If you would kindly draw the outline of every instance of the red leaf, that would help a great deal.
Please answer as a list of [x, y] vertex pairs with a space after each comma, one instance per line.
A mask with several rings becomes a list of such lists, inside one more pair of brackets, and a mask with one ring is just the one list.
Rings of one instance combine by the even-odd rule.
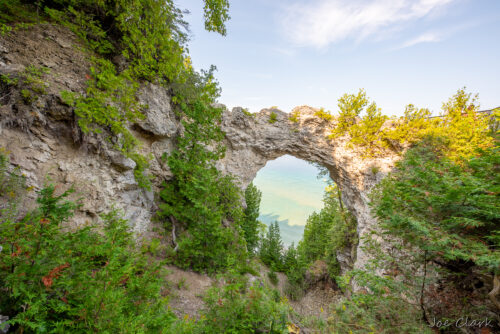
[[46, 288], [50, 288], [52, 286], [53, 282], [52, 278], [49, 276], [44, 276], [43, 278], [42, 276], [42, 281]]
[[20, 255], [21, 253], [21, 248], [16, 244], [14, 244], [14, 246], [16, 249], [16, 251], [11, 254], [11, 257], [16, 257]]

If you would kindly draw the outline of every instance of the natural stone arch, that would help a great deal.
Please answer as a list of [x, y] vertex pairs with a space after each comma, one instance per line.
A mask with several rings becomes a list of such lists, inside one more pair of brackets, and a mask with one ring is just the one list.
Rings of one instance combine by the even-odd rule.
[[[329, 121], [314, 115], [319, 110], [306, 106], [294, 108], [297, 121], [292, 121], [287, 113], [274, 109], [265, 109], [256, 114], [250, 114], [241, 108], [235, 108], [230, 112], [226, 110], [223, 117], [222, 128], [226, 134], [227, 150], [225, 158], [218, 162], [218, 168], [224, 172], [236, 176], [243, 189], [254, 179], [257, 173], [269, 161], [287, 154], [309, 162], [317, 163], [328, 169], [330, 176], [340, 187], [342, 191], [342, 199], [346, 206], [356, 218], [358, 223], [357, 231], [360, 237], [364, 235], [377, 223], [370, 213], [368, 194], [373, 186], [394, 166], [397, 156], [392, 154], [379, 158], [363, 159], [361, 151], [348, 147], [348, 138], [344, 137], [333, 139], [327, 138], [335, 121]], [[358, 247], [355, 267], [362, 267], [366, 262], [367, 258], [361, 248], [362, 241]], [[271, 113], [276, 113], [276, 121], [272, 122], [270, 117]]]

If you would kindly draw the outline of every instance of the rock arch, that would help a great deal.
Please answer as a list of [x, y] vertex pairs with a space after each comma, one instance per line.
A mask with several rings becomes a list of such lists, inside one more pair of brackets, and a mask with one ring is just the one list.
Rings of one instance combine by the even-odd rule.
[[[289, 120], [290, 114], [274, 109], [265, 109], [256, 114], [250, 114], [243, 109], [238, 107], [224, 113], [222, 127], [226, 134], [227, 150], [225, 158], [218, 163], [218, 168], [224, 172], [230, 173], [236, 177], [244, 188], [254, 179], [258, 171], [265, 166], [266, 162], [288, 154], [307, 161], [317, 163], [328, 169], [330, 176], [342, 189], [342, 200], [358, 220], [358, 235], [362, 237], [376, 222], [370, 213], [368, 195], [371, 189], [393, 166], [397, 159], [397, 155], [389, 155], [381, 158], [363, 159], [360, 151], [348, 147], [347, 138], [328, 139], [328, 135], [331, 131], [332, 123], [315, 115], [318, 110], [307, 106], [302, 106], [294, 109], [296, 120]], [[355, 266], [359, 267], [363, 265], [367, 259], [363, 251], [358, 247]], [[271, 121], [271, 112], [276, 115], [275, 121]]]

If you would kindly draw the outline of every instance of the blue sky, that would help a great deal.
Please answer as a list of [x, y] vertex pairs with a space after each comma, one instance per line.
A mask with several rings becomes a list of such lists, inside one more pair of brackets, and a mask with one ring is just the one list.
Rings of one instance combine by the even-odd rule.
[[178, 6], [191, 12], [186, 18], [191, 27], [191, 40], [189, 47], [194, 66], [199, 69], [215, 64], [218, 69], [216, 76], [222, 87], [220, 102], [232, 107], [242, 106], [256, 112], [265, 107], [276, 106], [288, 113], [295, 106], [306, 104], [315, 107], [323, 107], [336, 113], [338, 97], [347, 92], [352, 93], [363, 87], [386, 115], [401, 115], [407, 103], [430, 108], [435, 114], [439, 113], [442, 103], [458, 89], [466, 85], [469, 92], [479, 93], [482, 108], [500, 106], [500, 0], [494, 0], [240, 0], [232, 0], [226, 37], [204, 31], [201, 0], [176, 0]]

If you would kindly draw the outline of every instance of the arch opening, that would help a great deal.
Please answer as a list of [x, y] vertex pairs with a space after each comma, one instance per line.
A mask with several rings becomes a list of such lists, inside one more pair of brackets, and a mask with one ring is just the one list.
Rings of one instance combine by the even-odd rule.
[[285, 248], [293, 242], [296, 246], [302, 238], [308, 217], [314, 212], [319, 212], [323, 207], [323, 199], [326, 187], [333, 182], [319, 166], [290, 155], [283, 155], [276, 159], [268, 161], [265, 166], [258, 171], [253, 183], [262, 193], [259, 220], [267, 226], [277, 220], [280, 229], [281, 235]]

